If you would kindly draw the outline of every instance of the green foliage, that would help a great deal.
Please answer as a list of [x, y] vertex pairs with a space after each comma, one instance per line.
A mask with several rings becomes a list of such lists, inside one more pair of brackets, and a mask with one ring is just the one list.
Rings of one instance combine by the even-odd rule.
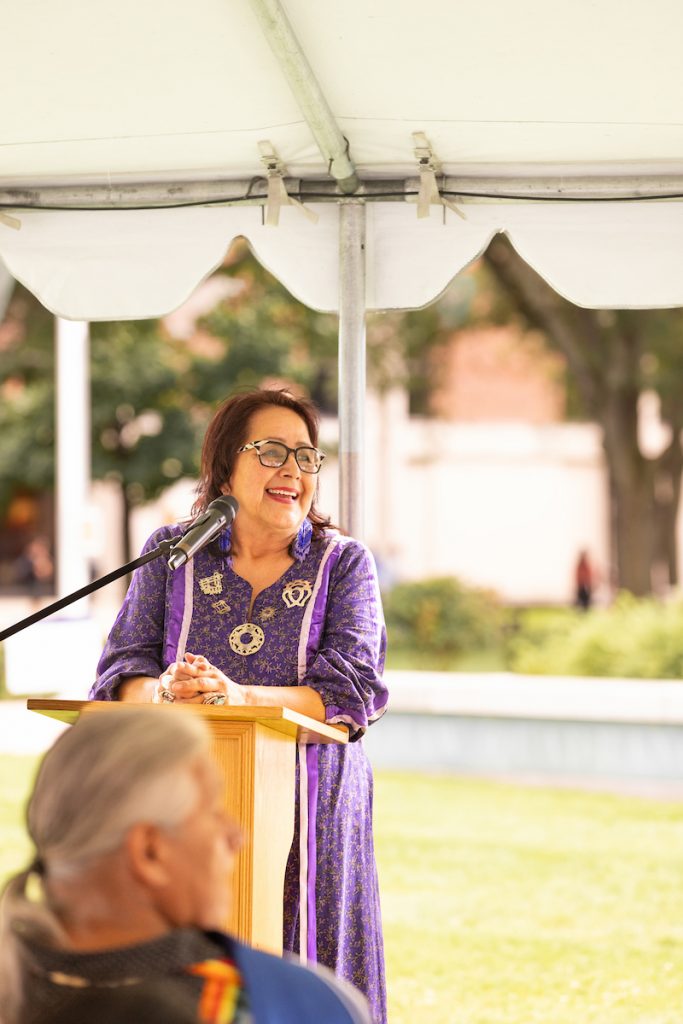
[[609, 609], [598, 609], [585, 613], [571, 609], [552, 611], [548, 613], [530, 612], [520, 617], [516, 636], [509, 642], [508, 662], [512, 670], [519, 673], [632, 678], [683, 678], [683, 602], [662, 603], [650, 598], [638, 599], [624, 592]]
[[0, 479], [0, 517], [4, 513], [18, 488], [37, 490], [52, 487], [54, 467], [54, 360], [53, 345], [54, 319], [28, 291], [17, 284], [10, 308], [12, 315], [5, 324], [6, 336], [0, 350]]
[[383, 598], [390, 647], [414, 652], [416, 656], [458, 654], [467, 651], [495, 648], [501, 641], [503, 613], [496, 599], [490, 592], [466, 586], [456, 579], [447, 577], [395, 585]]
[[157, 321], [129, 321], [120, 323], [98, 323], [91, 326], [91, 374], [93, 453], [93, 476], [117, 480], [124, 489], [128, 505], [135, 505], [155, 498], [178, 477], [196, 475], [201, 432], [209, 412], [193, 396], [193, 380], [201, 361], [187, 345], [165, 337]]
[[[201, 322], [204, 329], [224, 345], [206, 365], [207, 379], [202, 381], [200, 391], [208, 395], [217, 381], [230, 381], [232, 386], [255, 385], [267, 377], [292, 381], [304, 387], [324, 411], [336, 412], [338, 380], [338, 317], [310, 309], [300, 303], [257, 262], [245, 243], [233, 249], [231, 263], [222, 271], [239, 281], [242, 285]], [[479, 279], [471, 275], [458, 277], [449, 283], [438, 302], [418, 311], [367, 314], [367, 359], [368, 381], [380, 392], [396, 386], [408, 388], [413, 412], [428, 413], [429, 399], [438, 371], [438, 351], [455, 329], [477, 320], [476, 299]], [[215, 398], [223, 398], [224, 388]]]
[[411, 671], [475, 673], [500, 672], [507, 670], [504, 648], [500, 646], [487, 649], [470, 650], [459, 652], [442, 652], [423, 649], [417, 651], [412, 648], [400, 647], [390, 638], [387, 654], [386, 669], [393, 671]]
[[54, 393], [50, 382], [44, 380], [36, 384], [28, 390], [10, 396], [5, 393], [0, 401], [0, 436], [2, 440], [0, 447], [0, 516], [5, 512], [16, 491], [20, 488], [36, 491], [53, 487], [54, 470]]
[[[200, 429], [205, 421], [201, 406], [187, 393], [197, 358], [188, 347], [165, 338], [157, 321], [131, 321], [123, 323], [100, 323], [91, 325], [92, 452], [94, 477], [118, 480], [130, 505], [154, 498], [179, 475], [196, 473]], [[54, 486], [54, 322], [33, 296], [18, 286], [10, 308], [10, 321], [15, 325], [14, 336], [0, 351], [0, 379], [3, 383], [0, 407], [0, 515], [19, 486], [37, 491]]]

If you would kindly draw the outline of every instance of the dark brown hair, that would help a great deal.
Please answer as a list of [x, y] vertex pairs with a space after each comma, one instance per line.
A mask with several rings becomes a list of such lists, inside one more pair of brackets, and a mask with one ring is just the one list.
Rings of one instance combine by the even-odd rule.
[[[318, 446], [319, 426], [318, 413], [313, 403], [306, 399], [295, 397], [285, 389], [253, 389], [248, 391], [235, 394], [226, 399], [215, 413], [207, 429], [202, 447], [200, 479], [193, 511], [194, 516], [204, 511], [209, 504], [223, 493], [221, 489], [232, 476], [239, 448], [250, 440], [246, 435], [251, 417], [262, 409], [271, 406], [289, 409], [301, 418], [306, 426], [313, 446]], [[317, 511], [314, 498], [308, 516], [315, 537], [319, 537], [330, 524], [330, 519]]]

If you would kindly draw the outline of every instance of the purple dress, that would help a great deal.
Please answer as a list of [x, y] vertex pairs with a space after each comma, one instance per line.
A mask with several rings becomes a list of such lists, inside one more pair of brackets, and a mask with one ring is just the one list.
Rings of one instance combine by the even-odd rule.
[[[295, 833], [286, 871], [284, 901], [284, 947], [329, 967], [367, 994], [376, 1024], [387, 1021], [382, 933], [372, 833], [372, 773], [361, 740], [364, 730], [386, 710], [387, 692], [382, 680], [385, 646], [385, 633], [374, 560], [364, 545], [335, 533], [314, 540], [306, 519], [294, 544], [294, 563], [277, 581], [257, 596], [250, 617], [251, 585], [231, 570], [228, 531], [173, 574], [162, 557], [137, 570], [102, 655], [90, 699], [115, 700], [118, 684], [129, 675], [157, 676], [187, 650], [204, 656], [237, 683], [256, 685], [308, 685], [317, 691], [324, 702], [327, 722], [348, 724], [351, 742], [347, 745], [322, 744], [299, 748]], [[181, 532], [178, 526], [159, 529], [145, 545], [145, 552]]]

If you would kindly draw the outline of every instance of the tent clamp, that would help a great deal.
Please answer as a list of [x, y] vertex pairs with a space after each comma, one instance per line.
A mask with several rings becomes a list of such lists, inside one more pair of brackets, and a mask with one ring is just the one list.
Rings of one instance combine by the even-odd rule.
[[[351, 195], [358, 190], [360, 183], [349, 149], [349, 143], [337, 124], [331, 109], [280, 0], [250, 0], [251, 6], [260, 23], [261, 29], [276, 58], [328, 168], [328, 172], [334, 179], [344, 194]], [[306, 13], [304, 4], [304, 21]]]
[[18, 218], [0, 210], [0, 224], [7, 227], [18, 231], [21, 227], [21, 222]]
[[284, 182], [286, 167], [278, 156], [272, 144], [268, 140], [258, 142], [261, 163], [266, 168], [267, 184], [267, 194], [265, 208], [265, 224], [269, 226], [278, 226], [281, 207], [285, 205], [292, 205], [301, 210], [312, 223], [317, 223], [319, 218], [317, 214], [289, 195]]
[[463, 219], [466, 219], [464, 212], [453, 202], [441, 195], [437, 181], [437, 174], [441, 174], [441, 165], [434, 153], [424, 132], [413, 132], [414, 154], [418, 162], [420, 177], [420, 186], [417, 201], [417, 213], [419, 220], [430, 216], [430, 205], [438, 205], [451, 210]]

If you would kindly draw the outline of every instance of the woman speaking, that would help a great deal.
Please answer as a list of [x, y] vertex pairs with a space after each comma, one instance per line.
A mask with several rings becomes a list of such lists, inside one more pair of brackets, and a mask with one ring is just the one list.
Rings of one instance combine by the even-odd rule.
[[[204, 440], [196, 513], [201, 513], [220, 495], [233, 495], [240, 509], [233, 524], [174, 573], [160, 558], [138, 568], [103, 652], [91, 698], [100, 700], [200, 702], [286, 706], [320, 721], [346, 724], [352, 743], [308, 746], [305, 763], [298, 766], [295, 834], [286, 870], [284, 900], [284, 947], [328, 966], [367, 994], [376, 1024], [387, 1021], [381, 922], [372, 835], [372, 773], [360, 740], [366, 728], [386, 710], [387, 693], [382, 681], [385, 635], [374, 561], [364, 545], [333, 530], [315, 506], [317, 476], [325, 456], [318, 448], [318, 419], [312, 405], [280, 390], [255, 390], [230, 397], [213, 417]], [[181, 526], [161, 528], [148, 540], [145, 551], [182, 534]], [[309, 865], [299, 864], [299, 831], [302, 820], [308, 832]], [[305, 771], [308, 799], [299, 814], [298, 779]]]

